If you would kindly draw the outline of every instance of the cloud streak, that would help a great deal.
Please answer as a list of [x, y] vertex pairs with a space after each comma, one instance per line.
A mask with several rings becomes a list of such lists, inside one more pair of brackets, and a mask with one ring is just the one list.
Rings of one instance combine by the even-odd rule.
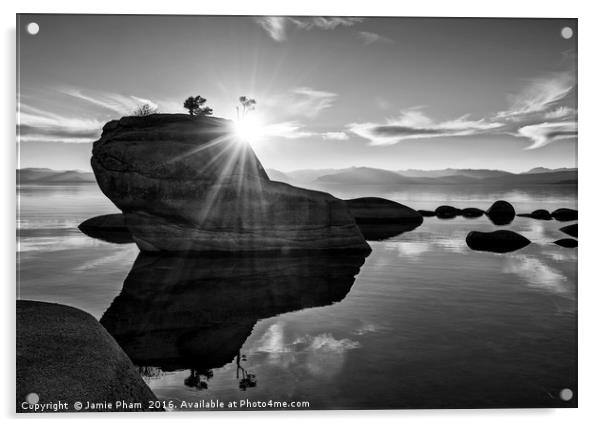
[[340, 26], [345, 27], [352, 26], [363, 21], [363, 18], [335, 17], [319, 17], [305, 18], [283, 17], [275, 17], [261, 17], [255, 18], [255, 22], [274, 40], [281, 43], [287, 39], [287, 32], [289, 28], [298, 29], [308, 31], [313, 29], [328, 30], [333, 30]]
[[357, 32], [357, 36], [364, 45], [370, 45], [376, 43], [393, 43], [393, 40], [391, 39], [376, 33], [364, 31]]

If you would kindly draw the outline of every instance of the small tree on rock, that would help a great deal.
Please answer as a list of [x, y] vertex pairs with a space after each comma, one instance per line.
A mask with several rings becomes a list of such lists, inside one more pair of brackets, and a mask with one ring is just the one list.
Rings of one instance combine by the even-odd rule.
[[210, 107], [203, 105], [206, 103], [206, 99], [200, 96], [189, 96], [185, 101], [183, 105], [188, 111], [191, 116], [205, 116], [210, 115], [214, 112]]
[[147, 103], [140, 106], [135, 109], [133, 113], [134, 116], [138, 116], [140, 117], [147, 116], [158, 113], [158, 108], [154, 107]]

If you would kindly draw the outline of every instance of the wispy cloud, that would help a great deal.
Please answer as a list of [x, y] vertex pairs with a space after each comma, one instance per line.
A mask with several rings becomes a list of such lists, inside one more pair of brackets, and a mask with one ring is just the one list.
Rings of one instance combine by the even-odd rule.
[[510, 96], [510, 107], [477, 120], [469, 119], [470, 115], [465, 115], [451, 120], [435, 121], [422, 112], [420, 106], [402, 111], [399, 117], [378, 122], [369, 122], [351, 123], [346, 126], [349, 131], [368, 140], [374, 145], [386, 145], [395, 144], [405, 140], [444, 137], [454, 137], [484, 134], [503, 134], [530, 140], [531, 144], [524, 149], [537, 149], [557, 141], [577, 138], [577, 110], [569, 105], [574, 102], [571, 97], [575, 88], [575, 72], [566, 71], [551, 74], [531, 80], [527, 86], [517, 94]]
[[363, 18], [335, 17], [320, 17], [304, 18], [282, 17], [259, 17], [254, 19], [267, 33], [273, 40], [280, 42], [285, 41], [287, 37], [287, 28], [293, 28], [305, 30], [317, 29], [324, 30], [333, 30], [340, 26], [348, 27], [356, 24], [362, 22]]
[[368, 140], [374, 145], [391, 145], [404, 140], [413, 139], [474, 135], [500, 127], [504, 124], [497, 122], [491, 122], [484, 119], [476, 120], [470, 120], [468, 115], [446, 121], [438, 122], [425, 115], [422, 111], [412, 109], [402, 111], [398, 118], [388, 120], [384, 123], [352, 123], [347, 126], [349, 130], [359, 136]]
[[497, 113], [496, 117], [500, 118], [515, 119], [521, 119], [530, 114], [543, 112], [555, 107], [561, 101], [569, 95], [575, 86], [575, 73], [571, 71], [554, 73], [534, 79], [521, 91], [515, 95], [510, 95], [511, 106], [508, 110], [502, 111]]
[[344, 132], [325, 132], [321, 134], [322, 138], [326, 140], [334, 140], [339, 141], [348, 140], [349, 138], [348, 134]]
[[364, 31], [357, 32], [357, 36], [361, 41], [365, 45], [370, 45], [378, 42], [383, 43], [393, 43], [393, 40], [391, 39], [376, 33]]
[[158, 105], [149, 99], [131, 95], [124, 95], [116, 93], [104, 93], [100, 92], [86, 93], [78, 89], [69, 88], [65, 88], [60, 90], [65, 94], [94, 105], [101, 108], [120, 115], [130, 115], [138, 107], [144, 104], [148, 104], [153, 108], [158, 108]]
[[573, 121], [568, 121], [564, 122], [560, 122], [550, 123], [546, 122], [522, 127], [518, 129], [518, 135], [524, 137], [529, 138], [533, 143], [525, 149], [535, 149], [543, 147], [553, 142], [565, 139], [569, 139], [577, 137], [577, 123]]

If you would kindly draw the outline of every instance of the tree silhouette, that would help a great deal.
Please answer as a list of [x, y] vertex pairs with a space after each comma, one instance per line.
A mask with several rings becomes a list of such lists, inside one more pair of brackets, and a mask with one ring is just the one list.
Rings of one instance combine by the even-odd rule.
[[249, 98], [245, 96], [241, 96], [240, 98], [239, 96], [239, 101], [242, 107], [242, 113], [241, 115], [241, 111], [238, 106], [236, 107], [238, 120], [244, 117], [247, 111], [251, 111], [255, 109], [255, 105], [257, 104], [255, 99]]
[[209, 107], [203, 105], [206, 103], [206, 99], [200, 96], [190, 96], [185, 100], [183, 105], [188, 111], [191, 116], [204, 116], [211, 115], [214, 111]]
[[150, 104], [146, 103], [136, 108], [133, 113], [134, 116], [138, 116], [140, 117], [147, 116], [158, 113], [158, 112], [157, 108], [150, 105]]

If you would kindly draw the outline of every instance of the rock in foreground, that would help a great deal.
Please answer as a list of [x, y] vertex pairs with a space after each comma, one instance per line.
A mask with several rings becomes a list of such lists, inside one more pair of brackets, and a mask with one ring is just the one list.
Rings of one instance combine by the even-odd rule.
[[490, 220], [496, 225], [504, 225], [508, 224], [512, 222], [516, 214], [513, 206], [508, 202], [503, 200], [499, 200], [494, 202], [490, 208], [486, 212]]
[[112, 243], [133, 243], [134, 241], [132, 236], [128, 228], [125, 223], [125, 216], [122, 214], [109, 214], [91, 218], [81, 223], [78, 228], [85, 234], [91, 237]]
[[504, 253], [514, 251], [522, 248], [530, 244], [530, 240], [519, 234], [508, 230], [500, 230], [492, 232], [486, 232], [472, 231], [467, 235], [466, 240], [467, 245], [473, 250], [494, 252], [499, 253]]
[[[137, 411], [146, 410], [149, 400], [156, 400], [155, 396], [145, 383], [128, 357], [104, 328], [90, 315], [80, 310], [63, 305], [21, 300], [16, 303], [17, 348], [16, 352], [17, 368], [16, 399], [18, 412], [31, 412], [22, 406], [28, 394], [35, 393], [39, 396], [39, 403], [64, 401], [70, 405], [65, 411], [73, 411], [74, 402], [114, 402], [121, 401], [142, 403], [142, 408], [130, 408]], [[114, 403], [112, 409], [104, 408], [105, 411], [125, 411], [129, 408], [117, 408]]]
[[126, 216], [126, 223], [141, 251], [214, 251], [235, 252], [258, 251], [347, 251], [370, 252], [369, 247], [343, 201], [323, 192], [306, 190], [270, 180], [250, 146], [233, 135], [231, 121], [212, 117], [192, 117], [181, 114], [158, 114], [145, 117], [127, 117], [105, 124], [100, 140], [94, 143], [91, 163], [100, 188]]

